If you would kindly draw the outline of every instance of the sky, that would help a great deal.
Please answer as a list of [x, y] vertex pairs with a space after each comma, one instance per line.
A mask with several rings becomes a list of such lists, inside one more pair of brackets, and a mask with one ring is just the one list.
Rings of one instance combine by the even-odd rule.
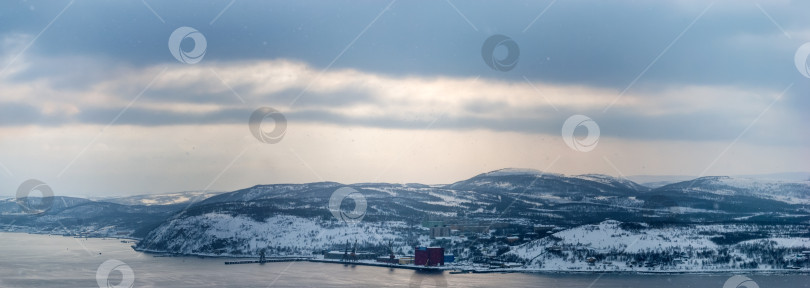
[[810, 41], [810, 2], [802, 1], [263, 1], [144, 1], [5, 1], [0, 4], [0, 195], [14, 195], [22, 182], [33, 178], [48, 184], [56, 195], [99, 197], [199, 190], [227, 191], [263, 184], [332, 181], [344, 183], [377, 182], [442, 184], [459, 181], [484, 172], [512, 166], [572, 175], [598, 173], [622, 177], [633, 175], [731, 175], [810, 171], [810, 132], [804, 124], [810, 122], [810, 78], [802, 46]]

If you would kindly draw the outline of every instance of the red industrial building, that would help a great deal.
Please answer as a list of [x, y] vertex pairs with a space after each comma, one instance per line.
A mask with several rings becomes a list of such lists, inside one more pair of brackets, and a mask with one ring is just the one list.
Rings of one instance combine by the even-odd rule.
[[444, 265], [444, 248], [440, 247], [416, 247], [414, 255], [415, 255], [414, 262], [415, 265], [424, 266], [433, 266]]

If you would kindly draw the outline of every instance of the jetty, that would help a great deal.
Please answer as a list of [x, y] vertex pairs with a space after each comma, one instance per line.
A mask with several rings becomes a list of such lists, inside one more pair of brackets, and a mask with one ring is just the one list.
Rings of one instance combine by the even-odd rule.
[[266, 263], [283, 262], [287, 262], [308, 261], [314, 259], [313, 257], [269, 257], [264, 259], [254, 260], [250, 260], [230, 261], [226, 261], [224, 265], [245, 264], [259, 264]]
[[228, 261], [223, 262], [225, 265], [246, 264], [259, 264], [266, 263], [289, 262], [304, 262], [325, 263], [349, 265], [371, 266], [414, 270], [426, 272], [437, 272], [444, 271], [457, 270], [459, 268], [438, 266], [422, 266], [410, 264], [397, 264], [376, 262], [364, 261], [347, 261], [324, 259], [320, 259], [313, 257], [269, 257], [262, 260], [250, 260]]

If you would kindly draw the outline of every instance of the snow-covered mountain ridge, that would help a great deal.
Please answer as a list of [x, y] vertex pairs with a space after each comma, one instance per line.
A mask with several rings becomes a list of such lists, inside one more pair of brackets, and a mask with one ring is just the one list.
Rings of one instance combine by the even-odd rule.
[[[483, 263], [495, 259], [525, 263], [526, 269], [550, 269], [558, 261], [581, 261], [580, 256], [588, 255], [614, 263], [631, 255], [644, 254], [672, 269], [673, 250], [684, 251], [683, 243], [691, 243], [691, 252], [724, 255], [723, 249], [744, 249], [754, 254], [775, 249], [780, 253], [796, 252], [770, 244], [810, 236], [806, 231], [810, 223], [810, 206], [805, 201], [810, 193], [807, 183], [715, 177], [706, 177], [651, 189], [626, 179], [596, 174], [567, 176], [526, 169], [503, 169], [477, 175], [468, 179], [445, 185], [370, 183], [344, 184], [333, 182], [258, 185], [212, 196], [203, 200], [169, 205], [129, 205], [69, 198], [42, 215], [27, 215], [11, 200], [0, 201], [0, 229], [30, 232], [106, 236], [119, 235], [142, 238], [137, 247], [145, 251], [205, 255], [255, 256], [261, 248], [273, 255], [310, 255], [319, 251], [345, 248], [346, 241], [357, 241], [362, 249], [385, 253], [387, 241], [392, 241], [400, 253], [407, 253], [414, 245], [436, 245], [444, 247], [462, 262]], [[360, 223], [346, 223], [329, 210], [331, 198], [340, 188], [352, 188], [365, 202]], [[554, 245], [577, 248], [569, 256], [545, 253]], [[351, 212], [358, 203], [353, 199], [340, 202], [340, 211]], [[431, 239], [430, 225], [446, 226], [438, 239]], [[768, 268], [785, 264], [772, 256]], [[710, 267], [731, 267], [728, 261]], [[179, 199], [169, 194], [166, 199]], [[644, 247], [643, 252], [632, 247]]]

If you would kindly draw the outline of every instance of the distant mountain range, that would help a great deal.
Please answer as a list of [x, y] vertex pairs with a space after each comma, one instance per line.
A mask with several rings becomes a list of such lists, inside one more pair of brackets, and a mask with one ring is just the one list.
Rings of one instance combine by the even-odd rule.
[[[809, 218], [810, 182], [794, 182], [751, 180], [726, 177], [705, 177], [652, 189], [629, 180], [594, 174], [568, 176], [525, 169], [503, 169], [477, 175], [469, 179], [446, 185], [366, 183], [346, 185], [332, 182], [262, 185], [217, 195], [192, 205], [162, 224], [140, 242], [139, 249], [194, 254], [217, 254], [248, 255], [265, 245], [285, 247], [291, 251], [305, 251], [334, 248], [335, 244], [363, 237], [370, 244], [381, 240], [353, 229], [360, 228], [342, 223], [331, 214], [327, 206], [332, 192], [342, 187], [350, 187], [360, 192], [368, 202], [361, 227], [373, 229], [384, 238], [395, 239], [404, 246], [408, 243], [423, 243], [426, 232], [407, 228], [427, 219], [436, 219], [462, 227], [497, 227], [504, 234], [537, 230], [534, 226], [541, 225], [562, 229], [614, 219], [625, 222], [660, 223], [760, 223], [806, 223]], [[289, 225], [266, 225], [275, 220]], [[237, 229], [232, 227], [265, 227], [256, 229]], [[279, 247], [277, 252], [288, 251]]]
[[[480, 174], [468, 179], [445, 185], [370, 183], [346, 184], [331, 182], [261, 185], [225, 193], [192, 192], [130, 197], [97, 201], [67, 197], [55, 197], [54, 206], [43, 215], [26, 215], [13, 199], [0, 201], [0, 229], [40, 233], [73, 234], [96, 236], [127, 236], [141, 239], [137, 247], [142, 250], [184, 254], [249, 256], [264, 248], [277, 255], [303, 253], [337, 248], [348, 240], [357, 240], [371, 247], [392, 239], [403, 250], [415, 244], [431, 244], [427, 230], [419, 224], [426, 220], [439, 221], [458, 230], [468, 229], [493, 235], [535, 235], [540, 238], [557, 231], [601, 223], [607, 219], [624, 223], [643, 223], [647, 225], [691, 225], [697, 224], [808, 225], [810, 221], [810, 180], [772, 180], [718, 176], [704, 177], [653, 187], [646, 186], [631, 180], [596, 174], [568, 176], [527, 169], [510, 168]], [[368, 204], [360, 224], [348, 224], [334, 217], [328, 206], [333, 193], [341, 187], [349, 187], [359, 192]], [[345, 201], [343, 209], [352, 210], [354, 201]], [[660, 182], [659, 178], [645, 178]]]
[[[700, 177], [681, 175], [633, 175], [626, 178], [640, 184], [651, 188], [655, 188], [669, 184], [693, 180]], [[810, 172], [788, 172], [784, 173], [755, 174], [737, 175], [733, 175], [734, 178], [744, 178], [768, 181], [785, 181], [789, 182], [806, 181], [810, 180]]]

